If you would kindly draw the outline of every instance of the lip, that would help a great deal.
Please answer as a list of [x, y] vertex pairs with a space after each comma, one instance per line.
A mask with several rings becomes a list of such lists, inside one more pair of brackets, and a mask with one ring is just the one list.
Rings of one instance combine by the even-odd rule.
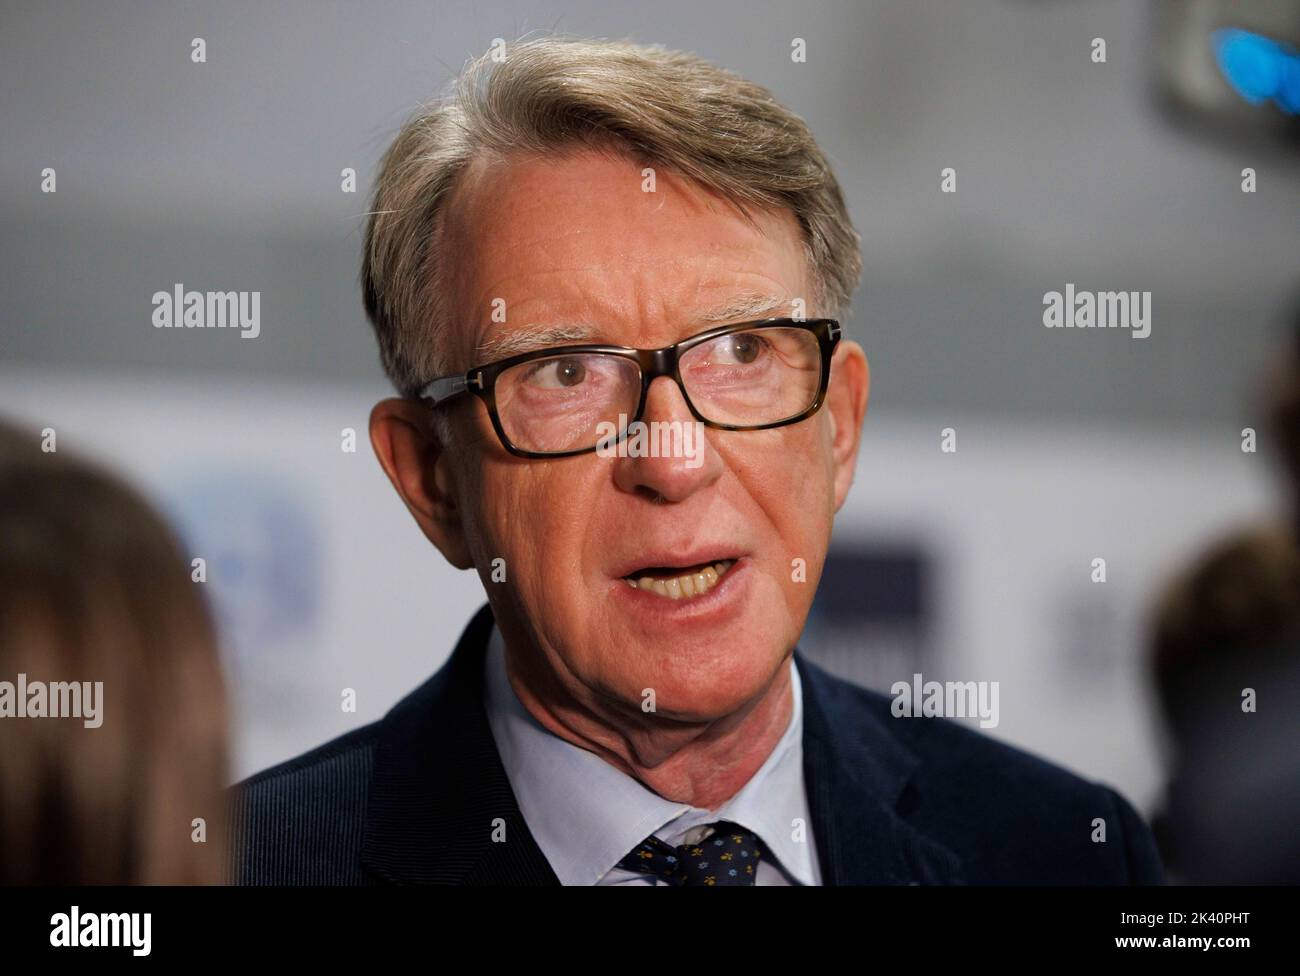
[[620, 577], [611, 581], [610, 598], [625, 611], [659, 628], [670, 622], [688, 621], [694, 624], [718, 622], [727, 615], [740, 610], [752, 575], [749, 557], [733, 557], [737, 560], [722, 577], [717, 585], [703, 595], [675, 600], [652, 592], [633, 588]]
[[723, 545], [711, 546], [698, 546], [686, 551], [679, 549], [651, 549], [641, 551], [634, 557], [617, 565], [610, 574], [620, 580], [642, 569], [655, 566], [680, 567], [683, 571], [687, 568], [705, 564], [714, 564], [725, 561], [739, 561], [745, 556]]

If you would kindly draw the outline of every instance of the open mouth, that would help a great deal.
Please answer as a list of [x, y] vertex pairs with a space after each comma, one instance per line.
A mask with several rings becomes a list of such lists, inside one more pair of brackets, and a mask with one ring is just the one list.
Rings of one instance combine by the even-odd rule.
[[660, 596], [675, 600], [686, 599], [703, 595], [718, 585], [721, 578], [735, 565], [736, 560], [724, 560], [685, 567], [647, 567], [637, 570], [623, 578], [632, 588], [654, 593]]

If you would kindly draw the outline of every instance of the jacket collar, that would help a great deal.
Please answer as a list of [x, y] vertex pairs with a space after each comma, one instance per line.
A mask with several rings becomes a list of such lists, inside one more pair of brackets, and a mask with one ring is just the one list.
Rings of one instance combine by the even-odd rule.
[[487, 604], [474, 615], [446, 664], [430, 679], [395, 706], [382, 721], [374, 758], [374, 767], [362, 853], [362, 865], [382, 879], [397, 884], [558, 884], [558, 880], [528, 831], [503, 768], [489, 727], [483, 701], [484, 655], [494, 619]]
[[805, 783], [824, 885], [905, 884], [961, 884], [962, 866], [957, 854], [907, 821], [906, 812], [920, 800], [910, 781], [920, 759], [895, 736], [879, 708], [871, 708], [869, 698], [886, 699], [831, 676], [796, 649], [793, 655], [804, 685], [804, 757]]
[[[445, 666], [387, 713], [379, 728], [361, 859], [364, 867], [380, 881], [401, 884], [465, 884], [554, 885], [559, 881], [526, 826], [497, 751], [484, 706], [484, 657], [493, 622], [490, 606], [484, 605], [469, 623]], [[823, 884], [934, 883], [957, 881], [960, 865], [954, 853], [911, 827], [896, 810], [908, 800], [907, 782], [919, 760], [855, 696], [863, 692], [830, 676], [796, 650], [794, 656], [804, 686], [804, 764], [813, 836], [818, 847]]]

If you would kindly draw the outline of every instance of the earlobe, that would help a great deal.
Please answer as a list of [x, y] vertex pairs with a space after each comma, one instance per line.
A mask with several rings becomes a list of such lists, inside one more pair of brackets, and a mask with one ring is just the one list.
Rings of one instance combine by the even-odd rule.
[[450, 475], [450, 456], [439, 438], [427, 407], [415, 401], [401, 398], [390, 398], [377, 403], [371, 412], [369, 426], [371, 440], [377, 459], [397, 492], [425, 534], [454, 566], [463, 569], [473, 566], [466, 547], [455, 481]]

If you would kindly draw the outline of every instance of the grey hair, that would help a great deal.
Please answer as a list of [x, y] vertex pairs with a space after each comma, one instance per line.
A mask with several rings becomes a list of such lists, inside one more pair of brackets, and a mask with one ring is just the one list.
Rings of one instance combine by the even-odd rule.
[[471, 61], [444, 97], [423, 108], [405, 124], [382, 160], [364, 238], [361, 280], [366, 314], [375, 331], [385, 371], [401, 394], [410, 396], [448, 367], [446, 286], [451, 258], [440, 245], [447, 205], [468, 165], [480, 159], [491, 161], [522, 152], [552, 152], [582, 145], [615, 146], [639, 159], [670, 168], [741, 207], [788, 208], [798, 220], [817, 293], [812, 299], [838, 317], [846, 315], [863, 266], [859, 242], [833, 171], [805, 123], [764, 88], [690, 54], [623, 41], [547, 37], [515, 43], [501, 61], [491, 51]]

